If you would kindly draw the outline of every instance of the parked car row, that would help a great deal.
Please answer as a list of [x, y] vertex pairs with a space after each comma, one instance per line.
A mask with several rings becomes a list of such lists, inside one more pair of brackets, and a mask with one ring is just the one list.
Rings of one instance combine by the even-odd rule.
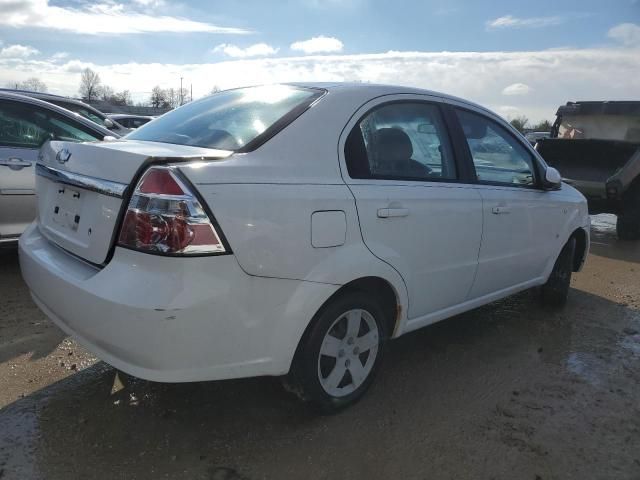
[[[475, 104], [442, 94], [416, 89], [365, 84], [295, 84], [229, 90], [186, 104], [116, 141], [75, 142], [105, 138], [109, 131], [91, 136], [85, 128], [42, 133], [30, 116], [13, 141], [41, 148], [35, 168], [39, 216], [20, 238], [20, 264], [34, 301], [57, 325], [107, 362], [132, 375], [156, 381], [181, 382], [268, 375], [285, 376], [288, 388], [325, 411], [335, 411], [356, 402], [372, 383], [389, 339], [520, 291], [539, 286], [544, 302], [559, 306], [566, 301], [572, 272], [581, 269], [589, 247], [589, 218], [585, 198], [561, 178], [517, 131], [500, 117]], [[10, 125], [23, 125], [19, 116]]]
[[8, 89], [0, 89], [0, 244], [4, 245], [16, 243], [19, 236], [35, 216], [35, 163], [39, 148], [48, 139], [63, 139], [69, 141], [89, 141], [102, 140], [106, 137], [118, 138], [127, 134], [156, 117], [127, 114], [116, 114], [106, 115], [88, 104], [76, 99], [45, 93]]
[[79, 100], [67, 97], [46, 93], [7, 89], [0, 89], [0, 93], [11, 93], [32, 98], [36, 98], [78, 114], [83, 117], [109, 130], [119, 136], [126, 135], [130, 130], [119, 123], [111, 119], [106, 115], [93, 107]]
[[40, 147], [48, 140], [62, 140], [78, 142], [103, 140], [107, 137], [117, 138], [118, 134], [99, 124], [101, 120], [96, 118], [92, 120], [91, 116], [74, 113], [74, 111], [40, 99], [33, 95], [18, 94], [5, 90], [0, 90], [0, 244], [15, 243], [20, 235], [33, 220], [36, 214], [35, 193], [35, 173]]

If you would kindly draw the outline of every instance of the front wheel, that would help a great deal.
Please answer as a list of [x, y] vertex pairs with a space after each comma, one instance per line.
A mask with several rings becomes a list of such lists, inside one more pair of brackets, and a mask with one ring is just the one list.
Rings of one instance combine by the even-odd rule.
[[541, 288], [541, 299], [543, 304], [556, 307], [564, 305], [567, 301], [575, 254], [576, 240], [573, 236], [565, 245], [561, 251], [554, 265], [554, 267], [547, 281]]
[[371, 384], [382, 358], [384, 344], [387, 338], [386, 324], [383, 311], [377, 302], [364, 293], [354, 292], [340, 296], [324, 307], [313, 320], [310, 329], [303, 338], [297, 352], [289, 375], [286, 380], [288, 388], [326, 413], [335, 412], [353, 404], [364, 394]]

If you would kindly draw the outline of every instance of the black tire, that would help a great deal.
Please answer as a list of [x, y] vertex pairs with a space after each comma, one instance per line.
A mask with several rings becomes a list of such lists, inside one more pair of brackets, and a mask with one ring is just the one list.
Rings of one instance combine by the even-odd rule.
[[555, 307], [563, 306], [567, 301], [575, 255], [576, 243], [575, 237], [571, 237], [561, 251], [554, 265], [554, 267], [547, 281], [541, 288], [541, 300], [544, 305]]
[[640, 179], [636, 179], [623, 196], [623, 211], [618, 215], [616, 228], [618, 237], [621, 240], [635, 241], [640, 239]]
[[[357, 402], [371, 385], [382, 360], [384, 349], [388, 336], [387, 325], [383, 310], [377, 301], [367, 294], [362, 292], [349, 292], [332, 300], [319, 311], [315, 316], [301, 341], [294, 358], [290, 372], [285, 379], [285, 388], [313, 406], [323, 413], [335, 413]], [[378, 330], [377, 351], [372, 362], [372, 367], [362, 383], [350, 393], [343, 396], [334, 396], [329, 394], [322, 385], [320, 379], [320, 362], [328, 359], [320, 354], [325, 337], [339, 319], [344, 318], [344, 314], [353, 310], [363, 310], [372, 316]], [[351, 372], [342, 381], [351, 379]], [[334, 368], [341, 359], [335, 358]], [[342, 341], [346, 341], [347, 332]]]
[[620, 240], [631, 241], [635, 241], [640, 240], [640, 209], [633, 211], [628, 211], [617, 217], [617, 221], [616, 228], [618, 237]]

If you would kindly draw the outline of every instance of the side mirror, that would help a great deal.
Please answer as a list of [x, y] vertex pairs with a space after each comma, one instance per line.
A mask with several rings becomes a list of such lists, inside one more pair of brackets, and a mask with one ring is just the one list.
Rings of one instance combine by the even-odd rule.
[[557, 190], [561, 188], [562, 178], [558, 170], [552, 167], [547, 167], [545, 171], [545, 176], [544, 180], [545, 188], [549, 190]]
[[103, 122], [105, 127], [109, 129], [114, 128], [115, 126], [114, 122], [110, 119], [109, 118], [105, 118], [104, 122]]

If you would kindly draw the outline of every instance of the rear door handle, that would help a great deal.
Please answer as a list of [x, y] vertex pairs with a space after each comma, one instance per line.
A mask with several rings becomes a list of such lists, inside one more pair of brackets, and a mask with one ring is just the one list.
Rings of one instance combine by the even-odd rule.
[[497, 215], [502, 214], [507, 214], [511, 213], [511, 211], [509, 207], [503, 206], [496, 206], [492, 208], [492, 213]]
[[409, 209], [405, 208], [383, 208], [378, 210], [376, 215], [380, 218], [403, 217], [409, 216]]
[[11, 157], [5, 160], [0, 160], [0, 165], [8, 167], [13, 170], [21, 170], [22, 168], [29, 167], [33, 164], [32, 163], [15, 157]]

